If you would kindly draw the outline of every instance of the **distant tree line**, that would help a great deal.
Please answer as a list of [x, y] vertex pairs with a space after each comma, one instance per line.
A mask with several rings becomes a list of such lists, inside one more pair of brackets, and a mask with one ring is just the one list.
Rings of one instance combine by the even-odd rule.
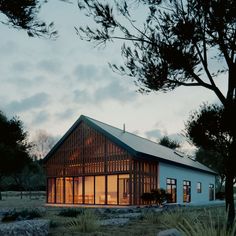
[[[27, 133], [24, 129], [22, 121], [18, 117], [14, 117], [9, 120], [4, 113], [0, 111], [0, 200], [2, 200], [2, 191], [9, 190], [14, 190], [21, 191], [45, 190], [46, 179], [42, 165], [42, 160], [33, 161], [32, 154], [32, 149], [39, 144], [30, 142], [29, 143]], [[42, 145], [41, 141], [40, 145]]]

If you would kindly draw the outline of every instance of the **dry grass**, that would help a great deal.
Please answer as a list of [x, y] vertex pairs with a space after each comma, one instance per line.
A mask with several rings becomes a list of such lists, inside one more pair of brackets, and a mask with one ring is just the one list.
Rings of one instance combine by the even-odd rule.
[[23, 196], [22, 200], [21, 197], [20, 192], [13, 191], [10, 191], [6, 192], [2, 192], [2, 196], [3, 200], [1, 201], [0, 202], [0, 210], [4, 211], [10, 209], [10, 210], [13, 209], [20, 210], [26, 208], [40, 208], [44, 206], [45, 202], [45, 192], [32, 192], [31, 195], [27, 192], [23, 192]]
[[[37, 208], [44, 212], [42, 218], [51, 220], [50, 236], [65, 236], [69, 235], [103, 236], [127, 236], [125, 235], [134, 236], [152, 236], [157, 235], [158, 232], [164, 229], [175, 227], [181, 229], [183, 233], [186, 228], [194, 236], [203, 236], [205, 232], [210, 232], [203, 228], [208, 225], [216, 225], [212, 223], [216, 219], [211, 216], [220, 216], [216, 218], [217, 222], [222, 222], [224, 215], [224, 208], [220, 207], [212, 207], [207, 210], [200, 208], [181, 209], [178, 211], [169, 212], [165, 213], [146, 211], [143, 212], [140, 218], [131, 219], [128, 224], [121, 226], [117, 225], [107, 226], [101, 226], [97, 225], [97, 220], [105, 217], [117, 217], [117, 214], [101, 215], [96, 214], [96, 209], [86, 209], [87, 213], [81, 216], [81, 214], [74, 218], [59, 216], [59, 213], [64, 207], [51, 207], [45, 206], [45, 193], [43, 192], [34, 193], [31, 198], [26, 193], [21, 200], [19, 192], [3, 192], [3, 201], [0, 201], [0, 211], [11, 210], [15, 209], [17, 210]], [[90, 227], [88, 220], [95, 225], [94, 227]], [[205, 222], [205, 224], [201, 226], [200, 222]], [[198, 231], [195, 229], [201, 229], [206, 231]], [[215, 227], [211, 228], [212, 232]], [[196, 231], [196, 235], [192, 233]], [[211, 236], [215, 236], [214, 234], [210, 234]], [[226, 235], [227, 234], [223, 234], [219, 236]], [[189, 233], [184, 235], [190, 235]]]

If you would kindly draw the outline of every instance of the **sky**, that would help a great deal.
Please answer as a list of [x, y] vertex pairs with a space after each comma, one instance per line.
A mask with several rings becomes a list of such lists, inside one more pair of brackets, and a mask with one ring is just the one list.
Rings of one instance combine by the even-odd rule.
[[[59, 37], [55, 40], [28, 37], [26, 31], [9, 28], [5, 25], [0, 24], [1, 39], [0, 44], [0, 70], [1, 74], [0, 99], [0, 108], [8, 117], [17, 116], [23, 121], [25, 128], [29, 134], [29, 138], [33, 140], [35, 133], [39, 130], [45, 130], [50, 134], [60, 138], [82, 114], [122, 129], [124, 122], [127, 131], [157, 141], [163, 134], [180, 141], [183, 141], [184, 122], [186, 122], [191, 112], [198, 108], [200, 104], [207, 101], [211, 103], [217, 101], [216, 95], [203, 88], [180, 88], [168, 93], [157, 92], [144, 95], [137, 92], [138, 89], [130, 78], [118, 76], [109, 69], [108, 62], [122, 64], [122, 59], [120, 55], [120, 43], [113, 43], [101, 48], [97, 48], [93, 44], [80, 40], [75, 31], [74, 27], [84, 26], [91, 23], [77, 8], [76, 4], [66, 4], [56, 0], [50, 0], [41, 10], [40, 17], [48, 22], [54, 21], [55, 26], [59, 33]], [[184, 151], [193, 150], [184, 142]]]

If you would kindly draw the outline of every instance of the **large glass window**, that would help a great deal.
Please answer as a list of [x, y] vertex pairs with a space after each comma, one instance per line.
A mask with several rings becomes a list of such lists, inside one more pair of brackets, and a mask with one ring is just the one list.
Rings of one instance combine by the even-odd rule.
[[118, 180], [119, 186], [119, 204], [122, 205], [127, 205], [129, 204], [129, 200], [130, 196], [129, 195], [129, 176], [128, 174], [126, 175], [119, 175], [119, 182]]
[[214, 199], [214, 184], [209, 184], [209, 201], [213, 201]]
[[87, 204], [94, 204], [94, 177], [92, 176], [88, 176], [84, 177], [84, 187], [85, 191], [84, 198], [84, 203]]
[[191, 182], [186, 180], [184, 180], [183, 183], [183, 202], [191, 202]]
[[105, 204], [105, 176], [95, 176], [95, 204]]
[[73, 178], [65, 178], [65, 203], [73, 203]]
[[176, 181], [177, 183], [176, 179], [168, 178], [166, 179], [167, 193], [171, 194], [170, 195], [170, 199], [169, 197], [168, 202], [172, 203], [176, 203]]
[[75, 204], [79, 204], [83, 203], [82, 186], [83, 185], [82, 182], [82, 177], [75, 177], [74, 180], [74, 202]]
[[64, 184], [63, 178], [56, 178], [56, 203], [63, 203], [64, 191], [63, 184], [64, 186], [63, 182]]
[[109, 175], [107, 178], [107, 204], [117, 204], [117, 175]]
[[55, 203], [55, 180], [54, 178], [50, 178], [48, 179], [47, 192], [48, 196], [47, 197], [47, 202], [50, 203]]

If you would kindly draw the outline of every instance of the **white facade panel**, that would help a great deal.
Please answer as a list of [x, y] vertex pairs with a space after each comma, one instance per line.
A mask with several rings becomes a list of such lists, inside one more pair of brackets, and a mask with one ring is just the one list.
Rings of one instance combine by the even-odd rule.
[[[159, 180], [158, 180], [160, 189], [161, 188], [166, 189], [166, 179], [169, 178], [176, 179], [177, 181], [177, 198], [176, 202], [180, 204], [183, 204], [183, 181], [191, 181], [191, 203], [194, 204], [204, 204], [208, 202], [209, 202], [209, 184], [213, 184], [215, 188], [215, 177], [213, 174], [202, 172], [200, 171], [174, 165], [163, 163], [159, 163], [159, 172], [158, 176]], [[202, 192], [200, 193], [197, 192], [197, 183], [200, 182], [202, 187]]]

